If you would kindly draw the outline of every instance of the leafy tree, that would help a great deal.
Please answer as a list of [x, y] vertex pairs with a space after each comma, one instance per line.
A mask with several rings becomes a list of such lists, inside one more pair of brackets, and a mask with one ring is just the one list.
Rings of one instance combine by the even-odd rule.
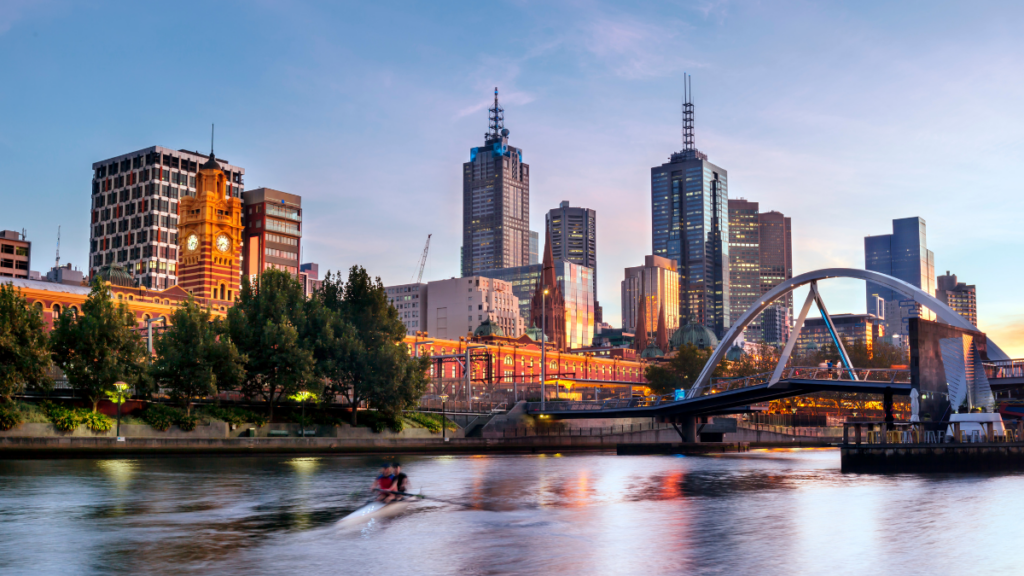
[[9, 401], [28, 383], [38, 387], [47, 388], [52, 384], [45, 372], [51, 363], [45, 326], [41, 313], [37, 308], [29, 305], [18, 289], [4, 282], [0, 287], [0, 400]]
[[774, 371], [775, 368], [781, 355], [781, 350], [766, 344], [761, 343], [753, 347], [753, 351], [744, 353], [739, 360], [730, 363], [727, 371], [729, 377], [745, 377]]
[[366, 270], [359, 266], [352, 266], [346, 283], [339, 276], [328, 273], [322, 286], [315, 298], [323, 307], [337, 313], [339, 320], [337, 348], [333, 350], [333, 362], [328, 380], [334, 388], [333, 392], [346, 394], [352, 407], [351, 424], [357, 425], [357, 406], [365, 400], [397, 422], [402, 410], [414, 405], [427, 388], [429, 360], [411, 358], [404, 343], [405, 328], [398, 316], [398, 312], [388, 301], [385, 289], [379, 278], [371, 279]]
[[109, 288], [98, 279], [93, 282], [91, 291], [79, 314], [65, 313], [61, 315], [50, 337], [54, 361], [64, 372], [73, 388], [83, 392], [90, 401], [94, 412], [99, 401], [109, 391], [114, 391], [114, 382], [123, 381], [132, 385], [145, 381], [148, 353], [143, 341], [133, 330], [136, 325], [135, 316], [124, 303], [117, 304], [111, 299]]
[[246, 358], [240, 356], [235, 346], [226, 335], [219, 335], [221, 321], [214, 322], [209, 309], [201, 308], [190, 295], [188, 302], [172, 313], [169, 327], [154, 343], [155, 359], [149, 372], [158, 384], [170, 389], [172, 399], [184, 405], [188, 417], [194, 400], [215, 394], [218, 389], [235, 389], [240, 386], [245, 376], [244, 365]]
[[[649, 388], [656, 394], [668, 394], [677, 389], [689, 389], [700, 374], [713, 352], [711, 348], [700, 349], [691, 344], [687, 344], [677, 349], [676, 353], [667, 363], [648, 366], [645, 373]], [[715, 369], [712, 376], [724, 376], [726, 368], [726, 362], [722, 361]]]
[[275, 405], [282, 399], [302, 390], [314, 382], [316, 378], [312, 342], [300, 335], [307, 323], [306, 313], [307, 305], [300, 283], [285, 272], [271, 269], [262, 273], [254, 286], [244, 277], [237, 303], [228, 312], [226, 332], [245, 360], [245, 375], [241, 387], [242, 393], [248, 397], [260, 397], [266, 401], [268, 417], [272, 418]]

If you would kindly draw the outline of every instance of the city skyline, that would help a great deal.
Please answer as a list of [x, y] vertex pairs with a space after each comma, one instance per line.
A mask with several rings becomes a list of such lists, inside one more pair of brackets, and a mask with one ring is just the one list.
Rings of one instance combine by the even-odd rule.
[[[597, 3], [586, 17], [573, 16], [564, 34], [552, 34], [538, 19], [565, 16], [565, 6], [546, 7], [538, 16], [510, 8], [509, 25], [520, 25], [524, 39], [448, 62], [449, 70], [413, 70], [432, 51], [453, 55], [485, 33], [473, 30], [462, 40], [439, 40], [437, 30], [454, 11], [398, 17], [393, 35], [409, 34], [417, 17], [434, 26], [430, 39], [412, 35], [413, 48], [393, 48], [372, 54], [378, 41], [353, 29], [377, 18], [374, 7], [357, 7], [342, 33], [329, 33], [342, 14], [306, 5], [291, 12], [265, 5], [225, 34], [211, 23], [230, 14], [228, 7], [213, 7], [209, 23], [190, 21], [187, 9], [154, 22], [144, 13], [130, 16], [76, 7], [19, 6], [0, 9], [0, 58], [18, 90], [0, 95], [5, 108], [21, 112], [1, 121], [2, 167], [8, 210], [0, 229], [28, 230], [34, 269], [46, 273], [62, 225], [61, 261], [88, 270], [88, 171], [92, 163], [156, 143], [172, 149], [204, 149], [209, 121], [218, 122], [218, 151], [246, 170], [246, 188], [272, 187], [300, 193], [309, 207], [305, 258], [333, 271], [359, 263], [390, 285], [411, 281], [425, 234], [435, 233], [425, 281], [459, 275], [459, 164], [477, 141], [494, 84], [502, 90], [502, 103], [532, 169], [530, 226], [538, 231], [545, 212], [563, 199], [602, 213], [602, 294], [614, 294], [619, 272], [650, 252], [650, 211], [644, 174], [678, 148], [682, 69], [695, 72], [698, 146], [731, 172], [730, 195], [759, 201], [794, 218], [794, 274], [833, 265], [863, 267], [862, 237], [884, 231], [892, 219], [920, 216], [928, 222], [936, 269], [952, 269], [978, 287], [979, 326], [1009, 351], [1024, 351], [1024, 336], [1014, 327], [1024, 315], [1012, 292], [1021, 275], [1002, 264], [1021, 246], [1003, 213], [1019, 208], [1013, 159], [1019, 155], [1019, 114], [1011, 107], [1022, 86], [999, 71], [1022, 45], [997, 21], [951, 5], [924, 14], [896, 6], [889, 24], [878, 24], [875, 4], [855, 10], [821, 8], [791, 20], [758, 7], [678, 7], [665, 22], [654, 10], [613, 8]], [[184, 60], [216, 61], [238, 73], [225, 74], [224, 91], [202, 96], [194, 77], [156, 91], [95, 80], [116, 54], [127, 69], [139, 69], [150, 57], [134, 49], [149, 37], [178, 41], [182, 27], [200, 42], [173, 42]], [[310, 39], [285, 46], [277, 59], [243, 38], [274, 23], [287, 29], [311, 25]], [[822, 285], [834, 312], [864, 312], [864, 283], [846, 281]], [[397, 143], [425, 141], [429, 150], [389, 173]], [[798, 40], [755, 31], [759, 18], [777, 24], [780, 30], [813, 30]], [[266, 89], [279, 76], [310, 83], [310, 88]], [[121, 39], [94, 39], [98, 24], [126, 30]], [[754, 33], [747, 42], [728, 49], [714, 39]], [[619, 326], [616, 298], [605, 298], [605, 317]], [[989, 190], [983, 205], [963, 201], [977, 186]], [[785, 57], [801, 49], [802, 60], [764, 60], [769, 47]], [[411, 89], [419, 105], [410, 110], [395, 106]], [[897, 35], [897, 24], [913, 17], [917, 25]], [[824, 48], [822, 56], [806, 56], [807, 44]], [[464, 15], [450, 25], [469, 27], [474, 16]], [[846, 65], [837, 70], [824, 69], [839, 56]], [[70, 42], [84, 45], [80, 53], [68, 54]], [[978, 251], [985, 243], [1003, 248]], [[683, 32], [665, 34], [676, 23]]]

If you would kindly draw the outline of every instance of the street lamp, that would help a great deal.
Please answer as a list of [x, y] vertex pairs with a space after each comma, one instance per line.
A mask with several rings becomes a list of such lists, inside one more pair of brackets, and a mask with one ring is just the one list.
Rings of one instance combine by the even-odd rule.
[[446, 435], [446, 424], [445, 407], [445, 403], [448, 397], [448, 394], [441, 394], [440, 396], [442, 403], [442, 427], [443, 441], [448, 443], [448, 439]]
[[546, 406], [546, 402], [545, 398], [546, 394], [546, 314], [546, 296], [549, 292], [549, 288], [544, 288], [542, 292], [542, 327], [541, 342], [542, 346], [541, 355], [541, 377], [542, 381], [541, 410], [543, 411]]
[[117, 422], [116, 435], [119, 439], [120, 437], [121, 406], [127, 398], [128, 384], [122, 381], [114, 382], [114, 390], [105, 392], [109, 398], [109, 399], [117, 405]]

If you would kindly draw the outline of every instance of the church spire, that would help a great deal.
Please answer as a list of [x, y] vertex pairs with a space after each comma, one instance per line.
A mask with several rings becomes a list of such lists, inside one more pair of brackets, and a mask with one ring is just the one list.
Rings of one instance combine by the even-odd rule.
[[659, 313], [655, 344], [663, 352], [667, 352], [669, 348], [669, 344], [667, 331], [665, 323], [666, 321], [664, 301], [662, 301], [660, 305], [660, 309]]

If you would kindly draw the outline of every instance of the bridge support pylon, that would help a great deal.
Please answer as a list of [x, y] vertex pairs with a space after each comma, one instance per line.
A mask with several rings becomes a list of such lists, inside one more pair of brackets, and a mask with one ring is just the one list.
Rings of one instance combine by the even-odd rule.
[[697, 418], [694, 416], [684, 416], [677, 418], [673, 418], [670, 422], [679, 435], [683, 443], [695, 443], [699, 442], [699, 437], [697, 433]]

